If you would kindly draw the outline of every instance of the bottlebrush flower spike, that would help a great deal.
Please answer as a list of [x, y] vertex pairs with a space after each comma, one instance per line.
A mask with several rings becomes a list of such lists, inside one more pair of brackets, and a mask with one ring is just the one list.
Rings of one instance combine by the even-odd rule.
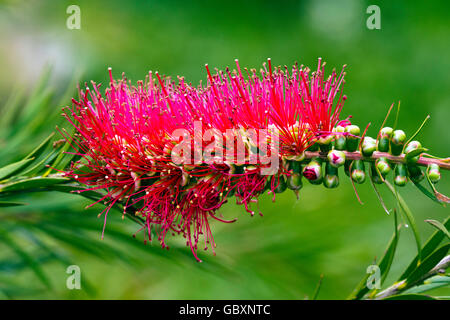
[[[125, 213], [132, 212], [146, 220], [142, 228], [149, 241], [155, 233], [162, 247], [166, 247], [165, 240], [168, 234], [182, 234], [198, 261], [197, 251], [202, 234], [205, 249], [216, 246], [208, 223], [211, 219], [226, 222], [216, 211], [232, 196], [253, 215], [251, 205], [266, 190], [274, 194], [286, 190], [286, 180], [294, 174], [298, 181], [305, 150], [322, 137], [331, 135], [336, 125], [347, 126], [350, 120], [339, 121], [339, 115], [345, 98], [340, 87], [343, 83], [344, 71], [338, 76], [335, 72], [325, 81], [324, 66], [319, 58], [318, 70], [312, 73], [306, 68], [294, 66], [290, 72], [285, 68], [272, 68], [271, 61], [258, 73], [253, 69], [244, 77], [236, 60], [237, 70], [218, 71], [213, 75], [207, 66], [207, 85], [194, 87], [180, 78], [177, 84], [169, 78], [150, 72], [144, 81], [140, 81], [133, 87], [125, 77], [115, 82], [110, 71], [110, 84], [103, 95], [96, 84], [92, 82], [92, 89], [80, 90], [78, 100], [74, 99], [72, 108], [65, 108], [65, 117], [77, 129], [72, 141], [81, 159], [64, 173], [80, 183], [89, 186], [84, 190], [106, 190], [105, 196], [97, 202], [105, 202], [109, 205], [103, 212], [105, 223], [109, 210], [117, 203], [123, 204]], [[295, 173], [290, 169], [289, 162], [299, 163]], [[177, 163], [173, 157], [184, 160]]]

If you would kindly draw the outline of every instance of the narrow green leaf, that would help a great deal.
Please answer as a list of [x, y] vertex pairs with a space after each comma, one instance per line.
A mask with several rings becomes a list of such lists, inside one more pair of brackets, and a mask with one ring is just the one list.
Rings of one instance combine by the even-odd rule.
[[34, 157], [34, 158], [38, 158], [42, 153], [48, 145], [50, 141], [54, 135], [54, 132], [53, 132], [39, 145], [30, 153], [23, 159], [28, 159]]
[[28, 189], [42, 188], [57, 184], [62, 183], [69, 181], [69, 178], [59, 177], [34, 177], [30, 178], [11, 183], [0, 186], [0, 192], [5, 192], [20, 191]]
[[400, 226], [398, 225], [397, 212], [398, 211], [394, 210], [394, 234], [391, 239], [388, 248], [382, 258], [379, 264], [381, 276], [382, 276], [381, 283], [382, 284], [383, 284], [388, 274], [394, 259], [395, 254], [399, 238]]
[[447, 243], [434, 251], [434, 252], [421, 263], [418, 266], [406, 279], [406, 283], [409, 285], [413, 284], [418, 281], [432, 269], [446, 256], [448, 251], [450, 248], [450, 243]]
[[[422, 256], [425, 260], [439, 245], [441, 243], [445, 236], [441, 230], [438, 230], [432, 234], [423, 247], [422, 252]], [[418, 261], [418, 257], [417, 255], [409, 265], [405, 271], [400, 277], [398, 281], [406, 279], [417, 267]], [[447, 231], [450, 227], [450, 217], [447, 217], [443, 224]]]
[[34, 259], [32, 256], [31, 256], [13, 241], [10, 237], [5, 230], [0, 229], [0, 240], [8, 246], [20, 257], [26, 262], [36, 275], [47, 288], [52, 287], [49, 280], [40, 266]]
[[423, 220], [426, 222], [430, 224], [436, 228], [441, 231], [450, 239], [450, 233], [441, 222], [434, 220]]
[[30, 159], [25, 159], [5, 166], [1, 168], [0, 169], [0, 180], [3, 180], [26, 168], [33, 160], [34, 162], [34, 158], [28, 158]]
[[[60, 152], [54, 161], [50, 166], [51, 168], [48, 169], [44, 175], [45, 176], [46, 176], [51, 173], [52, 168], [58, 169], [58, 165], [62, 162], [64, 158], [68, 156], [66, 153], [69, 149], [71, 145], [72, 142], [73, 144], [73, 138], [72, 139], [71, 137], [70, 141], [66, 141], [66, 142], [60, 151]], [[73, 137], [74, 131], [75, 133], [75, 129], [74, 129], [71, 135]]]
[[397, 295], [388, 297], [382, 300], [437, 300], [437, 299], [431, 296], [426, 295], [414, 294], [404, 294], [400, 295]]
[[446, 286], [450, 286], [450, 277], [448, 276], [435, 276], [425, 281], [424, 284], [410, 288], [404, 292], [408, 294], [411, 293], [421, 293], [435, 289]]
[[407, 219], [409, 224], [410, 225], [414, 235], [418, 253], [419, 260], [420, 262], [421, 252], [421, 242], [419, 232], [413, 215], [411, 211], [404, 200], [394, 187], [386, 180], [385, 182], [388, 187], [396, 198], [399, 205]]
[[[390, 241], [384, 254], [380, 261], [379, 265], [380, 269], [380, 273], [382, 276], [381, 282], [383, 283], [388, 273], [392, 263], [395, 253], [398, 242], [399, 236], [399, 231], [400, 229], [398, 225], [397, 218], [397, 213], [394, 209], [394, 223], [395, 227], [393, 236], [392, 236]], [[359, 284], [353, 291], [349, 298], [350, 299], [360, 299], [364, 297], [370, 290], [367, 286], [367, 280], [370, 274], [366, 274]]]
[[315, 290], [311, 299], [312, 300], [316, 300], [320, 291], [323, 280], [323, 274], [321, 274], [320, 277], [319, 281]]
[[4, 201], [0, 201], [0, 207], [4, 207], [21, 206], [26, 205], [25, 203], [17, 202]]
[[442, 202], [437, 199], [438, 198], [423, 186], [420, 183], [413, 181], [414, 184], [422, 193], [435, 202], [441, 205], [442, 205]]
[[36, 174], [43, 169], [46, 169], [45, 165], [46, 161], [50, 159], [50, 161], [52, 157], [55, 156], [55, 152], [53, 151], [51, 151], [40, 161], [34, 165], [23, 172], [21, 172], [21, 176], [31, 176], [35, 174]]
[[20, 110], [18, 107], [23, 97], [23, 93], [24, 89], [23, 87], [16, 87], [12, 92], [4, 106], [1, 108], [0, 119], [0, 130], [3, 136], [13, 124], [14, 119]]
[[[385, 203], [374, 182], [372, 176], [372, 167], [370, 167], [370, 180], [369, 178], [372, 187], [374, 190], [377, 197], [385, 212], [389, 215], [390, 213]], [[378, 169], [378, 168], [375, 167], [375, 169], [378, 175], [382, 180], [382, 181], [386, 181], [385, 180]]]
[[54, 191], [57, 191], [65, 193], [74, 194], [82, 196], [91, 200], [95, 200], [96, 201], [103, 197], [106, 194], [104, 194], [99, 191], [92, 190], [86, 191], [82, 191], [85, 189], [84, 188], [77, 185], [69, 184], [55, 184], [57, 185], [52, 185], [47, 187], [46, 189]]

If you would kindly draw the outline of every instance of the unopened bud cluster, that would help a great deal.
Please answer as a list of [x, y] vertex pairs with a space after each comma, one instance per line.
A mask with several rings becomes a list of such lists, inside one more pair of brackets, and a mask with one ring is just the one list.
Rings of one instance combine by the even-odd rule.
[[[308, 151], [318, 152], [318, 156], [300, 161], [291, 161], [289, 168], [296, 168], [288, 173], [287, 184], [288, 188], [296, 191], [302, 187], [300, 172], [312, 184], [318, 185], [322, 184], [327, 188], [336, 188], [339, 184], [339, 178], [338, 169], [342, 166], [345, 173], [357, 184], [361, 184], [370, 179], [377, 184], [382, 184], [391, 172], [393, 172], [393, 180], [396, 186], [405, 186], [410, 180], [416, 183], [421, 182], [427, 174], [429, 180], [435, 184], [441, 179], [440, 168], [437, 164], [430, 164], [424, 172], [418, 164], [421, 154], [424, 150], [419, 140], [407, 141], [407, 137], [404, 131], [385, 127], [380, 130], [377, 139], [367, 136], [361, 137], [361, 129], [355, 125], [349, 125], [345, 127], [337, 126], [333, 131], [335, 135], [322, 138], [309, 148]], [[352, 159], [347, 159], [345, 154], [353, 154]], [[396, 161], [389, 160], [389, 156], [395, 156]], [[372, 157], [377, 150], [377, 157]], [[387, 156], [380, 156], [382, 151]]]

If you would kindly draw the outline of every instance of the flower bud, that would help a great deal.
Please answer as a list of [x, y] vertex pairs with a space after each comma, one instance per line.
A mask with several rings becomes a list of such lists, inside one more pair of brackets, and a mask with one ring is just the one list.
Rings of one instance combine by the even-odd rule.
[[184, 171], [182, 173], [181, 186], [183, 187], [187, 185], [188, 185], [189, 181], [190, 181], [190, 177], [188, 173]]
[[389, 140], [392, 136], [394, 131], [391, 127], [385, 127], [381, 129], [380, 133], [380, 137], [383, 138], [389, 138]]
[[263, 192], [269, 190], [273, 189], [272, 188], [272, 182], [273, 176], [268, 176], [267, 181], [266, 179], [265, 185], [263, 191]]
[[345, 163], [346, 157], [344, 152], [337, 150], [332, 150], [328, 152], [327, 158], [331, 166], [337, 168], [341, 166]]
[[314, 152], [319, 150], [319, 145], [317, 142], [311, 145], [311, 146], [307, 148], [307, 152], [308, 151]]
[[342, 133], [346, 132], [345, 131], [345, 127], [340, 125], [337, 125], [333, 130], [333, 132]]
[[377, 145], [377, 150], [380, 152], [389, 152], [389, 146], [390, 142], [389, 138], [380, 138]]
[[303, 185], [302, 182], [302, 176], [298, 173], [294, 173], [287, 177], [287, 187], [292, 190], [296, 191], [301, 189]]
[[384, 182], [382, 178], [378, 173], [378, 170], [377, 172], [375, 163], [372, 162], [371, 165], [371, 178], [374, 183], [378, 184], [382, 184]]
[[400, 155], [402, 152], [404, 143], [406, 142], [406, 135], [404, 131], [400, 130], [395, 130], [390, 141], [391, 153], [394, 155]]
[[342, 135], [338, 135], [334, 143], [335, 149], [338, 150], [346, 150], [346, 137]]
[[302, 167], [300, 162], [292, 160], [288, 162], [288, 169], [294, 173], [301, 173]]
[[321, 183], [323, 178], [322, 173], [322, 167], [320, 161], [321, 160], [312, 160], [309, 164], [304, 167], [303, 172], [303, 176], [307, 179], [313, 184], [319, 184]]
[[407, 183], [408, 182], [407, 175], [406, 165], [404, 164], [399, 163], [398, 165], [397, 163], [394, 169], [394, 175], [395, 175], [394, 179], [394, 183], [398, 186], [405, 186]]
[[371, 157], [373, 153], [376, 149], [376, 140], [370, 137], [365, 137], [362, 144], [361, 150], [363, 155], [367, 157]]
[[[412, 141], [408, 143], [408, 144], [405, 148], [404, 153], [406, 154], [422, 147], [421, 143], [418, 141]], [[417, 163], [420, 157], [420, 155], [415, 156], [415, 157], [408, 159], [408, 162], [413, 163]]]
[[330, 175], [326, 175], [323, 180], [323, 183], [325, 187], [330, 189], [335, 188], [339, 186], [339, 177], [335, 175], [334, 176]]
[[321, 152], [327, 152], [331, 149], [333, 137], [332, 135], [325, 135], [327, 136], [320, 137], [318, 141], [318, 144]]
[[277, 193], [281, 193], [285, 191], [287, 187], [285, 176], [281, 175], [278, 177], [278, 181], [274, 182], [278, 184], [275, 189], [274, 192]]
[[359, 137], [355, 137], [360, 135], [360, 129], [358, 126], [354, 125], [350, 125], [346, 127], [346, 132], [350, 134], [347, 137], [347, 151], [353, 152], [357, 150], [358, 145], [359, 141]]
[[406, 176], [395, 176], [394, 181], [394, 183], [398, 186], [405, 186], [407, 184], [408, 180]]
[[350, 176], [350, 164], [353, 162], [350, 160], [346, 160], [344, 166], [344, 173], [348, 176]]
[[421, 143], [418, 141], [414, 141], [416, 140], [409, 142], [405, 149], [405, 154], [406, 154], [412, 151], [422, 147]]
[[352, 173], [351, 177], [353, 181], [359, 184], [361, 184], [365, 182], [365, 177], [366, 179], [365, 173], [364, 171], [355, 169], [355, 170], [352, 171]]
[[420, 168], [416, 165], [409, 164], [408, 166], [407, 164], [408, 174], [409, 176], [412, 181], [417, 183], [423, 180], [424, 178], [424, 174]]
[[380, 157], [382, 158], [377, 159], [375, 163], [376, 167], [383, 177], [384, 177], [390, 173], [391, 171], [391, 167], [388, 161], [385, 157]]
[[440, 171], [440, 167], [436, 164], [430, 164], [428, 167], [427, 173], [430, 180], [433, 184], [434, 184], [438, 183], [441, 177]]
[[353, 161], [351, 177], [353, 181], [359, 184], [361, 184], [365, 182], [366, 177], [365, 170], [365, 166], [363, 161], [361, 160], [355, 160]]
[[378, 151], [383, 152], [389, 152], [389, 146], [390, 140], [393, 134], [393, 129], [390, 127], [385, 127], [381, 129], [377, 147]]
[[333, 166], [328, 162], [325, 166], [325, 176], [323, 180], [323, 183], [326, 188], [335, 188], [339, 186], [338, 168], [337, 170], [337, 168]]

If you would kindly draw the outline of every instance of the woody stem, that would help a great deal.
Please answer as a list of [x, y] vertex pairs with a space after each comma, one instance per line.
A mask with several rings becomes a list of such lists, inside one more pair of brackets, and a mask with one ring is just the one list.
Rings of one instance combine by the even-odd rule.
[[[373, 162], [380, 158], [384, 157], [393, 163], [406, 163], [405, 155], [404, 154], [397, 156], [392, 155], [386, 152], [381, 152], [375, 151], [371, 157], [367, 157], [363, 156], [360, 152], [354, 152], [342, 151], [345, 155], [347, 160], [360, 160], [369, 161]], [[431, 164], [436, 164], [442, 169], [446, 170], [450, 170], [450, 158], [445, 159], [441, 159], [429, 158], [422, 155], [419, 159], [416, 164], [422, 166], [427, 166]], [[325, 153], [309, 151], [305, 151], [305, 159], [309, 159], [319, 157], [325, 160], [327, 159], [327, 154]]]

